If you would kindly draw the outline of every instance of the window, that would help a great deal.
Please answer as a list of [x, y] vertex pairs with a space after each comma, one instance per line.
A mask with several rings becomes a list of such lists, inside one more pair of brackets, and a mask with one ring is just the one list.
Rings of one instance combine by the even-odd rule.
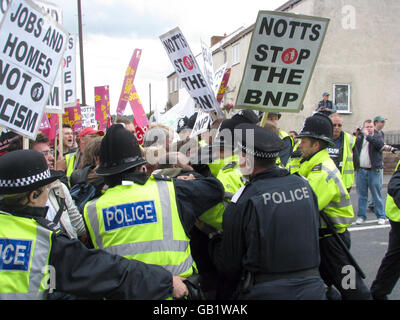
[[174, 79], [170, 79], [169, 82], [169, 93], [172, 93], [173, 91], [173, 89]]
[[240, 48], [239, 43], [237, 44], [235, 44], [232, 48], [233, 53], [232, 56], [232, 65], [234, 65], [240, 63]]
[[337, 112], [340, 113], [350, 113], [350, 97], [351, 95], [350, 84], [334, 84], [333, 87], [333, 103], [335, 104]]
[[178, 77], [175, 77], [174, 80], [174, 90], [172, 91], [178, 91], [179, 90], [178, 85]]

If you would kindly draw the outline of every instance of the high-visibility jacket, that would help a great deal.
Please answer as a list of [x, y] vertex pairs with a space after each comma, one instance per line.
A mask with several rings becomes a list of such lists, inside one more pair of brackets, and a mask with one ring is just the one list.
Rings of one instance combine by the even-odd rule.
[[[238, 162], [232, 161], [220, 170], [217, 175], [217, 178], [223, 185], [226, 193], [235, 194], [247, 181], [240, 171]], [[230, 201], [229, 197], [226, 197], [224, 201], [219, 203], [202, 214], [199, 218], [202, 221], [208, 224], [218, 230], [222, 230], [222, 218], [226, 207]], [[231, 157], [231, 160], [236, 159], [236, 155], [235, 157]]]
[[67, 168], [66, 175], [69, 180], [71, 176], [71, 175], [74, 170], [76, 158], [76, 153], [70, 153], [65, 155], [65, 159]]
[[[294, 142], [293, 137], [291, 137], [286, 131], [280, 130], [279, 130], [279, 136], [282, 140], [286, 138], [287, 137], [289, 137], [291, 142], [292, 148], [293, 150]], [[282, 168], [286, 168], [285, 167], [282, 163], [280, 157], [277, 157], [276, 160], [276, 165]], [[288, 161], [289, 163], [289, 160]]]
[[293, 156], [298, 149], [298, 148], [301, 141], [299, 138], [299, 140], [295, 145], [293, 148], [292, 154], [287, 163], [286, 168], [291, 174], [298, 172], [300, 168], [300, 163], [302, 159], [301, 154], [301, 152], [298, 157], [294, 156]]
[[353, 152], [353, 147], [355, 146], [356, 140], [354, 136], [348, 133], [344, 132], [343, 139], [343, 155], [341, 165], [341, 172], [343, 180], [344, 183], [346, 188], [349, 189], [354, 183], [355, 175], [354, 171]]
[[53, 231], [46, 229], [31, 218], [19, 217], [0, 211], [0, 299], [24, 300], [41, 299], [46, 299], [49, 287], [47, 281], [49, 278], [49, 260], [51, 248]]
[[235, 162], [239, 163], [239, 155], [235, 154], [225, 158], [219, 158], [215, 160], [208, 164], [209, 168], [211, 172], [214, 177], [218, 177], [217, 176], [221, 169], [227, 165], [228, 165], [233, 162]]
[[[318, 207], [320, 211], [324, 211], [330, 219], [333, 224], [336, 228], [338, 233], [344, 232], [348, 226], [350, 226], [354, 218], [354, 213], [349, 194], [346, 189], [339, 171], [332, 159], [331, 159], [327, 150], [323, 149], [316, 153], [308, 161], [302, 161], [300, 165], [299, 174], [307, 178], [318, 199]], [[326, 229], [327, 227], [325, 222], [320, 218], [320, 235], [330, 235]]]
[[193, 274], [194, 262], [192, 258], [189, 243], [189, 239], [185, 232], [180, 219], [176, 201], [174, 184], [172, 180], [156, 180], [152, 175], [144, 185], [137, 184], [127, 185], [120, 185], [110, 188], [100, 197], [86, 204], [84, 211], [84, 218], [94, 247], [102, 249], [110, 253], [119, 255], [129, 259], [135, 259], [150, 264], [160, 265], [173, 274], [187, 277]]
[[[385, 213], [387, 218], [395, 222], [400, 222], [400, 209], [396, 204], [394, 201], [393, 197], [388, 194], [387, 195], [385, 209]], [[399, 168], [400, 164], [400, 160], [395, 169], [395, 173]]]

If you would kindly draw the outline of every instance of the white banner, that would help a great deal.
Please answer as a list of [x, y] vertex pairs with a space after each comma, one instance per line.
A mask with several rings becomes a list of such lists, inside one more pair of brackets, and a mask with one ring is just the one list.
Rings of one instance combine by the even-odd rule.
[[215, 87], [214, 86], [214, 70], [212, 57], [212, 53], [206, 44], [202, 41], [201, 42], [202, 53], [204, 64], [204, 75], [206, 80], [211, 88]]
[[217, 112], [218, 116], [223, 116], [211, 87], [205, 79], [183, 35], [178, 27], [161, 36], [160, 39], [182, 83], [198, 106], [205, 112]]
[[63, 56], [67, 44], [68, 34], [61, 25], [52, 19], [49, 15], [45, 15], [41, 9], [30, 0], [12, 0], [0, 26], [0, 124], [29, 138], [34, 139], [40, 124], [43, 112]]
[[64, 54], [63, 71], [64, 77], [63, 75], [64, 104], [64, 108], [70, 107], [76, 105], [77, 98], [76, 89], [76, 40], [74, 36], [70, 34], [68, 40], [67, 48]]
[[277, 12], [259, 11], [257, 19], [251, 40], [244, 72], [237, 98], [235, 108], [280, 112], [299, 112], [301, 108], [328, 26], [329, 19], [324, 18]]

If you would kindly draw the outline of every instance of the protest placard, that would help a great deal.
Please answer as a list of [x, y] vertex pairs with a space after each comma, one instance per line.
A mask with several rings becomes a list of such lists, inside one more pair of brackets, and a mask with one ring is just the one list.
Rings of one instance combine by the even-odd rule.
[[237, 97], [235, 108], [280, 112], [299, 112], [301, 108], [323, 41], [330, 19], [281, 12], [259, 11], [249, 48], [244, 73]]
[[97, 120], [98, 124], [98, 129], [103, 131], [107, 129], [108, 122], [108, 118], [111, 117], [110, 112], [109, 86], [97, 86], [94, 88], [95, 96], [95, 120]]
[[60, 25], [31, 1], [13, 0], [5, 14], [0, 26], [0, 125], [15, 131], [24, 136], [34, 139], [40, 124], [44, 108], [46, 104], [66, 47], [68, 34]]
[[226, 69], [219, 87], [217, 95], [216, 94], [217, 100], [220, 104], [221, 103], [226, 91], [230, 76], [231, 72], [231, 68], [228, 68]]
[[138, 142], [141, 144], [143, 143], [144, 135], [149, 125], [148, 119], [145, 112], [140, 100], [139, 96], [134, 85], [132, 85], [131, 94], [129, 101], [133, 114], [134, 118], [133, 119], [133, 123], [135, 127], [135, 131]]
[[117, 107], [117, 116], [122, 116], [125, 110], [128, 101], [131, 96], [133, 84], [141, 56], [142, 49], [135, 49], [132, 56], [125, 74], [124, 80], [121, 92], [119, 101]]
[[63, 124], [67, 124], [70, 125], [74, 133], [80, 132], [82, 129], [82, 122], [81, 109], [79, 100], [78, 98], [76, 106], [70, 107], [65, 108], [65, 111], [63, 115], [62, 120]]
[[160, 39], [181, 81], [184, 85], [190, 95], [199, 107], [205, 112], [217, 112], [218, 117], [223, 117], [223, 115], [212, 89], [203, 75], [194, 57], [188, 44], [179, 28], [178, 27], [160, 36]]
[[64, 93], [63, 95], [64, 99], [64, 108], [76, 105], [77, 98], [76, 85], [76, 41], [75, 36], [70, 34], [68, 38], [68, 42], [66, 50], [64, 54], [63, 71], [63, 84], [62, 82]]
[[92, 127], [96, 129], [97, 129], [98, 125], [96, 120], [95, 119], [95, 107], [93, 106], [81, 106], [81, 110], [82, 124], [82, 128], [88, 127]]

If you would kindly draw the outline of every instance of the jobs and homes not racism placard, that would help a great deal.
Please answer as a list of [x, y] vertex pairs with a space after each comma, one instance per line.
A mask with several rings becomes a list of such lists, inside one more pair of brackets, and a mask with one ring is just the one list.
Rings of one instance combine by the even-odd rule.
[[54, 82], [67, 44], [68, 34], [62, 27], [30, 0], [13, 0], [5, 14], [0, 26], [0, 125], [15, 131], [29, 138], [34, 139], [38, 130], [51, 88]]
[[299, 112], [301, 108], [323, 41], [330, 19], [324, 18], [300, 15], [279, 12], [259, 11], [257, 19], [251, 40], [244, 72], [237, 98], [235, 108], [280, 112]]
[[198, 65], [185, 38], [178, 27], [160, 36], [160, 39], [181, 81], [190, 95], [203, 112], [211, 112], [215, 111], [219, 115], [221, 115], [220, 108], [212, 89], [210, 85], [203, 75]]
[[9, 7], [3, 18], [0, 28], [0, 124], [30, 138], [35, 137], [42, 117], [43, 109], [46, 104], [52, 86], [54, 82], [67, 41], [67, 32], [48, 15], [32, 2], [19, 0], [11, 2]]

